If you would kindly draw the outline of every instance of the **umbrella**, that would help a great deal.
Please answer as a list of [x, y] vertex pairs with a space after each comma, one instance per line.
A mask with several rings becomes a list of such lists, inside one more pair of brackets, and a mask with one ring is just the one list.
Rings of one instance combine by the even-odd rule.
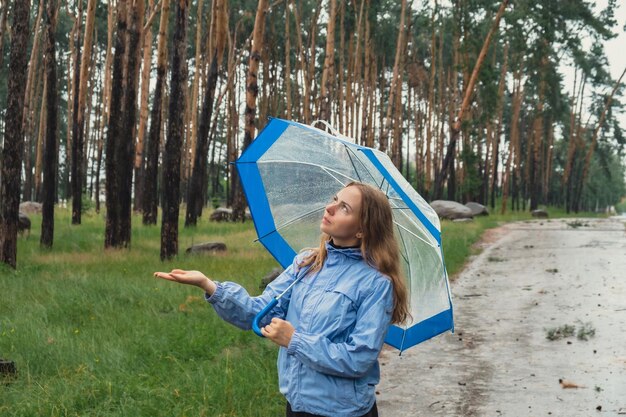
[[[266, 126], [235, 162], [255, 226], [259, 240], [284, 268], [291, 264], [296, 253], [302, 249], [318, 246], [320, 233], [319, 226], [326, 205], [341, 187], [352, 181], [358, 181], [378, 187], [386, 194], [393, 209], [395, 233], [401, 252], [401, 261], [409, 292], [412, 320], [400, 326], [392, 325], [389, 330], [385, 342], [401, 351], [453, 328], [452, 305], [447, 274], [443, 260], [439, 219], [435, 212], [398, 171], [385, 153], [355, 144], [344, 138], [332, 135], [314, 127], [272, 117]], [[259, 335], [258, 320], [277, 304], [278, 295], [255, 319], [253, 328]]]

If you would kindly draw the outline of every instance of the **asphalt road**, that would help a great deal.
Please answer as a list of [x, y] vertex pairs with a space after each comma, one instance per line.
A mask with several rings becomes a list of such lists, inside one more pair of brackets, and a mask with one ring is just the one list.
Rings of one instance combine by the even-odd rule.
[[385, 349], [381, 355], [382, 375], [377, 397], [381, 417], [452, 416], [626, 416], [626, 217], [608, 219], [548, 220], [512, 223], [490, 232], [483, 250], [451, 284], [455, 318], [455, 333], [444, 334], [410, 349], [399, 356], [393, 349]]

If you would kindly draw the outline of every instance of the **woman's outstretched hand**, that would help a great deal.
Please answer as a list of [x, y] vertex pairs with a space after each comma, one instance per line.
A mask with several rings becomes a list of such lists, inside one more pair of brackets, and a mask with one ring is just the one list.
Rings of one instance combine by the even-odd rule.
[[187, 271], [179, 269], [175, 269], [170, 272], [155, 272], [153, 276], [166, 280], [188, 285], [196, 286], [202, 289], [211, 296], [216, 289], [217, 285], [200, 271]]
[[288, 347], [292, 337], [295, 330], [293, 326], [290, 322], [277, 318], [273, 318], [270, 324], [261, 328], [261, 332], [264, 336], [278, 345], [284, 347]]

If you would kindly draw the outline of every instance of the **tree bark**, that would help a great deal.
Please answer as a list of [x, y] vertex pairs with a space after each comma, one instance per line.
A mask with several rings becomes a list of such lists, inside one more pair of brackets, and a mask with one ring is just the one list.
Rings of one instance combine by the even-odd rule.
[[24, 151], [24, 169], [25, 179], [23, 188], [24, 200], [32, 200], [33, 177], [32, 172], [32, 144], [34, 140], [37, 108], [36, 100], [41, 96], [41, 92], [39, 88], [42, 77], [40, 77], [40, 59], [41, 54], [40, 41], [40, 30], [43, 12], [43, 2], [40, 2], [33, 30], [33, 40], [28, 67], [28, 74], [26, 84], [23, 119]]
[[324, 65], [321, 83], [319, 119], [331, 122], [331, 96], [333, 88], [334, 67], [335, 55], [334, 57], [335, 43], [335, 24], [337, 12], [336, 0], [329, 0], [329, 19], [327, 25], [326, 52], [324, 61]]
[[96, 165], [95, 191], [96, 199], [96, 212], [100, 213], [100, 175], [105, 134], [105, 128], [109, 125], [110, 105], [110, 101], [112, 86], [112, 60], [113, 56], [112, 52], [114, 28], [116, 19], [115, 16], [115, 6], [110, 2], [107, 6], [107, 45], [104, 68], [104, 76], [102, 96], [102, 113]]
[[[87, 97], [87, 93], [91, 56], [93, 33], [94, 29], [96, 0], [89, 0], [87, 6], [85, 28], [82, 51], [78, 52], [78, 56], [81, 57], [80, 70], [74, 84], [77, 88], [73, 97], [78, 99], [74, 106], [74, 118], [72, 148], [71, 171], [72, 205], [72, 224], [81, 224], [82, 200], [82, 196], [84, 176], [83, 167], [84, 155], [83, 151], [85, 132], [85, 102]], [[79, 14], [78, 19], [82, 19]]]
[[407, 2], [406, 0], [401, 0], [401, 11], [400, 16], [399, 29], [396, 46], [396, 51], [393, 70], [393, 74], [389, 90], [386, 115], [384, 121], [384, 125], [379, 145], [379, 149], [384, 152], [387, 152], [389, 135], [392, 127], [392, 118], [395, 108], [395, 99], [397, 92], [397, 85], [401, 83], [402, 77], [400, 70], [400, 68], [404, 47], [404, 26]]
[[167, 61], [166, 57], [167, 49], [167, 31], [169, 15], [169, 0], [162, 0], [157, 52], [157, 76], [154, 97], [151, 112], [151, 124], [146, 149], [146, 165], [144, 178], [143, 205], [143, 225], [155, 225], [157, 221], [158, 205], [158, 158], [161, 138], [163, 99], [165, 80], [167, 73]]
[[3, 65], [4, 53], [4, 39], [6, 31], [6, 24], [8, 13], [8, 0], [3, 3], [4, 4], [0, 13], [0, 49], [2, 53], [0, 53], [0, 67], [4, 66]]
[[[144, 166], [144, 149], [148, 120], [148, 106], [150, 87], [150, 79], [152, 59], [152, 48], [153, 38], [151, 25], [147, 25], [144, 29], [143, 38], [143, 53], [141, 79], [141, 92], [139, 116], [139, 125], [137, 133], [137, 142], [135, 151], [134, 170], [135, 185], [134, 204], [135, 211], [142, 211], [143, 192], [144, 188], [143, 182]], [[150, 0], [149, 5], [151, 11], [154, 7], [154, 1]]]
[[129, 247], [131, 240], [132, 206], [133, 172], [136, 147], [137, 105], [138, 90], [142, 53], [142, 40], [145, 10], [145, 0], [133, 0], [128, 15], [128, 26], [126, 82], [126, 88], [124, 92], [124, 112], [123, 129], [116, 153], [116, 160], [118, 167], [118, 179], [120, 183], [120, 193], [118, 199], [121, 213], [119, 227], [120, 244], [124, 247]]
[[121, 140], [123, 128], [123, 97], [126, 86], [126, 80], [124, 72], [124, 59], [126, 52], [127, 20], [127, 0], [119, 0], [117, 6], [115, 51], [113, 61], [112, 84], [109, 125], [105, 152], [106, 158], [105, 168], [106, 174], [106, 215], [105, 238], [105, 248], [124, 246], [119, 237], [120, 208], [117, 196], [121, 193], [117, 170], [116, 152], [119, 146], [117, 142]]
[[24, 144], [23, 131], [23, 118], [27, 68], [27, 58], [26, 54], [29, 36], [29, 18], [30, 0], [23, 0], [14, 3], [11, 31], [12, 35], [11, 41], [10, 58], [7, 85], [7, 103], [5, 119], [4, 146], [2, 153], [2, 172], [0, 178], [0, 262], [5, 263], [11, 267], [16, 269], [17, 259], [17, 231], [20, 196], [20, 177]]
[[[258, 85], [257, 74], [263, 46], [263, 40], [265, 21], [265, 16], [268, 6], [268, 0], [259, 0], [258, 4], [253, 33], [252, 45], [250, 54], [249, 65], [246, 82], [246, 105], [244, 114], [245, 118], [245, 129], [243, 147], [243, 152], [256, 136], [256, 127], [255, 123], [256, 109], [256, 100], [259, 90]], [[235, 174], [232, 179], [233, 197], [233, 221], [245, 221], [245, 204], [242, 189], [235, 171], [233, 171]]]
[[215, 38], [211, 44], [215, 47], [211, 53], [212, 57], [203, 102], [198, 135], [194, 157], [193, 170], [191, 178], [187, 200], [187, 209], [185, 223], [185, 227], [197, 225], [197, 218], [201, 216], [207, 190], [207, 160], [208, 156], [210, 123], [212, 118], [214, 99], [218, 76], [218, 67], [221, 63], [226, 43], [228, 28], [227, 0], [216, 0], [212, 14], [215, 27], [211, 30]]
[[57, 148], [58, 144], [57, 125], [58, 121], [57, 76], [57, 69], [55, 39], [57, 4], [57, 0], [48, 0], [44, 17], [45, 26], [44, 33], [46, 92], [45, 141], [43, 153], [42, 214], [42, 226], [40, 241], [41, 247], [52, 248], [54, 235], [54, 208], [57, 173]]
[[291, 25], [289, 7], [289, 0], [285, 0], [285, 55], [284, 76], [283, 78], [285, 86], [286, 114], [287, 121], [292, 119], [292, 99], [291, 86], [292, 82], [291, 75], [291, 39], [290, 29]]
[[186, 42], [187, 30], [188, 0], [176, 0], [175, 5], [175, 24], [173, 38], [173, 53], [172, 57], [167, 140], [165, 146], [165, 152], [163, 160], [163, 209], [161, 235], [161, 250], [160, 254], [161, 260], [170, 259], [178, 254], [178, 224], [180, 200], [180, 184], [181, 148], [183, 144], [184, 124], [184, 108], [187, 79]]

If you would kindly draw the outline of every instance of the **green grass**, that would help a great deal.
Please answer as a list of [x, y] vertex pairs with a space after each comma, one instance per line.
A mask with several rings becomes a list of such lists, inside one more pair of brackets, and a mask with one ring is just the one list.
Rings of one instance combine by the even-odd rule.
[[[212, 224], [205, 220], [194, 230], [181, 229], [179, 258], [174, 262], [159, 262], [160, 227], [142, 227], [139, 216], [133, 219], [132, 250], [103, 250], [103, 217], [94, 214], [83, 218], [82, 226], [70, 226], [67, 210], [57, 210], [54, 247], [51, 251], [39, 249], [40, 216], [32, 216], [32, 235], [19, 239], [17, 271], [0, 268], [0, 358], [16, 361], [18, 377], [0, 386], [0, 416], [264, 416], [284, 414], [284, 400], [277, 390], [276, 359], [277, 351], [273, 345], [249, 332], [243, 332], [221, 321], [205, 303], [198, 289], [155, 279], [151, 272], [171, 269], [175, 266], [201, 270], [219, 279], [240, 281], [251, 293], [258, 293], [260, 278], [276, 264], [259, 244], [252, 244], [255, 234], [251, 224]], [[184, 250], [190, 243], [223, 240], [229, 249], [227, 254], [207, 257], [185, 255]]]
[[[151, 272], [178, 267], [201, 270], [217, 280], [237, 280], [253, 294], [259, 293], [260, 279], [277, 264], [255, 240], [253, 224], [217, 224], [208, 222], [206, 214], [196, 229], [180, 229], [180, 255], [175, 261], [162, 263], [159, 259], [160, 227], [144, 227], [138, 216], [133, 217], [132, 250], [103, 250], [104, 216], [91, 212], [84, 215], [82, 226], [71, 226], [69, 210], [56, 208], [54, 247], [50, 250], [40, 249], [39, 242], [41, 216], [32, 215], [32, 235], [19, 238], [17, 271], [0, 265], [0, 358], [16, 361], [18, 376], [12, 379], [0, 378], [0, 416], [256, 416], [263, 417], [284, 415], [284, 399], [277, 390], [276, 347], [250, 332], [243, 332], [221, 321], [203, 299], [199, 289], [154, 279]], [[443, 244], [447, 268], [451, 276], [458, 272], [474, 250], [472, 246], [485, 230], [508, 221], [531, 218], [528, 214], [482, 217], [471, 223], [443, 222]], [[191, 244], [217, 240], [225, 242], [229, 248], [227, 254], [208, 256], [186, 255], [184, 251]]]

